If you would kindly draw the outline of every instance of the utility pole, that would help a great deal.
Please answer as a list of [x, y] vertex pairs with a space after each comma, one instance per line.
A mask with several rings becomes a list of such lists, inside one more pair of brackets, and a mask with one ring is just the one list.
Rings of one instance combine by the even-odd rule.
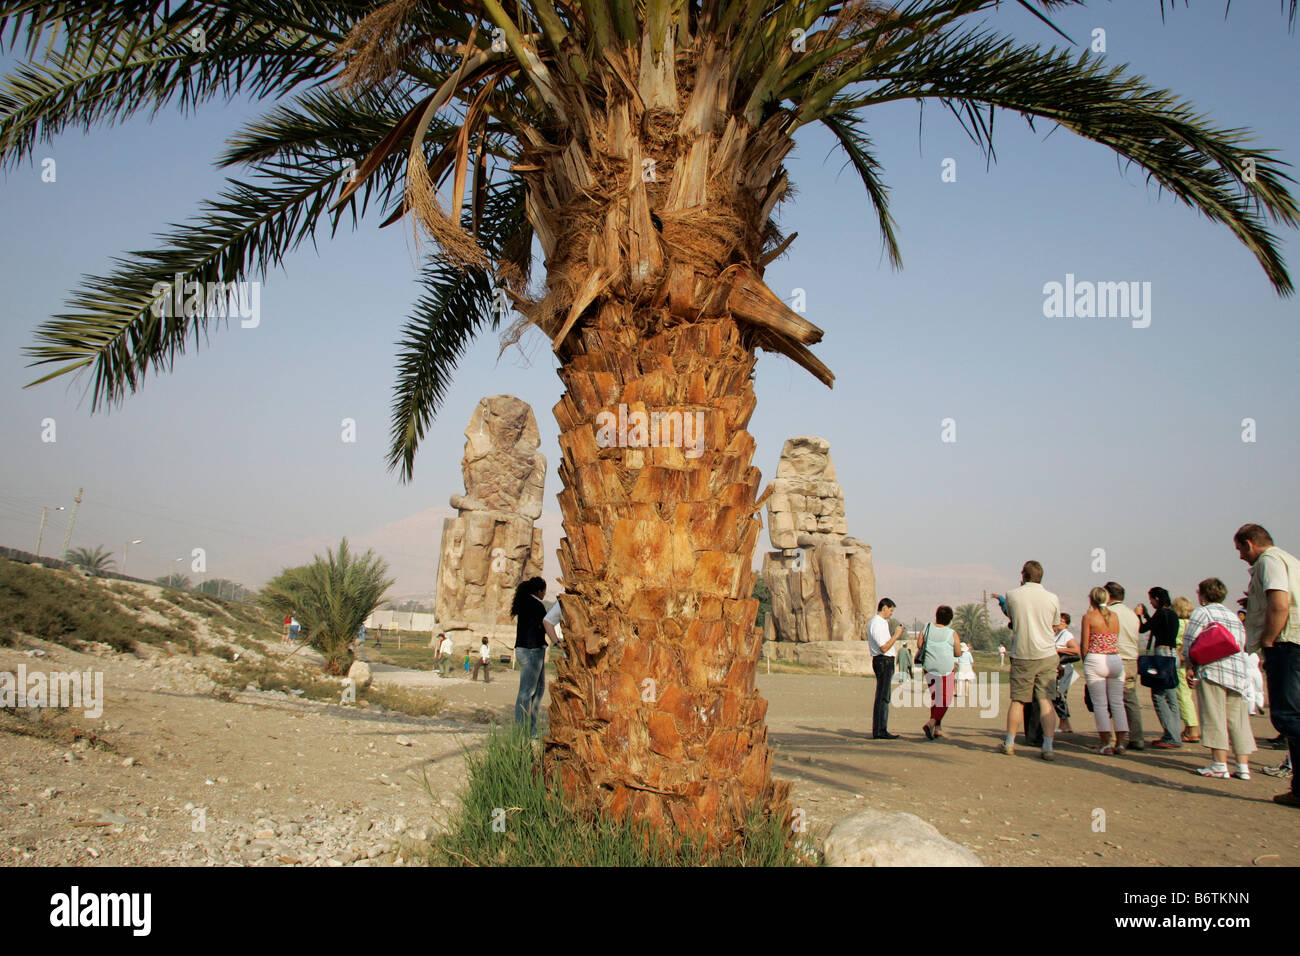
[[43, 532], [46, 521], [48, 511], [53, 510], [63, 511], [63, 506], [44, 506], [42, 508], [40, 525], [38, 533], [38, 539], [36, 551], [36, 555], [39, 560], [43, 539]]
[[65, 560], [70, 544], [70, 540], [80, 504], [82, 500], [84, 489], [80, 488], [74, 500], [74, 506], [71, 512], [63, 541], [63, 547], [59, 557]]
[[121, 572], [124, 577], [126, 574], [127, 561], [129, 557], [129, 548], [131, 544], [137, 544], [142, 543], [142, 539], [135, 539], [124, 542], [124, 555]]

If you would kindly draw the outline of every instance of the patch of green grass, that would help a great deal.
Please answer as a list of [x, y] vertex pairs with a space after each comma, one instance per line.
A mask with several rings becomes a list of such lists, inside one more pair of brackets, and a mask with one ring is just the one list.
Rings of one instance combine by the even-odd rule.
[[446, 701], [441, 697], [392, 686], [382, 688], [373, 685], [366, 690], [358, 693], [358, 699], [367, 701], [404, 714], [429, 717], [441, 715], [446, 709]]
[[[214, 680], [228, 688], [240, 691], [251, 685], [259, 690], [289, 693], [299, 690], [304, 698], [340, 704], [343, 691], [342, 680], [336, 677], [329, 677], [302, 667], [278, 663], [273, 660], [263, 660], [258, 662], [241, 661], [211, 675]], [[385, 707], [393, 711], [414, 716], [436, 716], [444, 711], [446, 704], [442, 698], [395, 687], [372, 686], [356, 692], [357, 701]]]
[[277, 664], [271, 660], [262, 660], [257, 662], [241, 661], [225, 669], [220, 675], [213, 674], [215, 680], [235, 690], [243, 690], [250, 685], [258, 690], [290, 692], [294, 690], [301, 690], [304, 696], [311, 699], [338, 702], [342, 694], [342, 686], [339, 678], [331, 678], [319, 673], [312, 673], [303, 668]]
[[603, 818], [588, 819], [572, 808], [554, 786], [542, 779], [539, 748], [518, 725], [489, 734], [480, 752], [466, 755], [469, 778], [461, 809], [447, 831], [420, 852], [428, 864], [452, 866], [624, 866], [631, 867], [686, 866], [803, 866], [809, 862], [792, 840], [782, 820], [754, 816], [746, 827], [743, 839], [734, 846], [707, 852], [699, 840], [684, 839], [673, 847], [644, 824]]
[[420, 670], [433, 670], [436, 649], [428, 647], [428, 634], [402, 633], [402, 646], [398, 648], [396, 638], [385, 632], [382, 647], [376, 647], [370, 635], [367, 638], [365, 652], [367, 661]]

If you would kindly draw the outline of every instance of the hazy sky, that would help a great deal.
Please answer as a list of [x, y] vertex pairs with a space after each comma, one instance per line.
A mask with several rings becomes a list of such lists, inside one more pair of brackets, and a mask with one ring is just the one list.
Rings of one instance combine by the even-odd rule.
[[[850, 533], [874, 546], [881, 591], [899, 599], [905, 620], [1015, 584], [1022, 561], [1037, 557], [1067, 610], [1082, 611], [1086, 588], [1113, 577], [1137, 593], [1156, 583], [1188, 595], [1202, 576], [1221, 575], [1235, 593], [1247, 574], [1231, 547], [1231, 533], [1246, 520], [1265, 524], [1284, 548], [1300, 548], [1297, 508], [1297, 299], [1278, 299], [1251, 255], [1226, 231], [1158, 193], [1101, 147], [1005, 113], [996, 118], [998, 161], [991, 168], [941, 106], [879, 108], [870, 121], [898, 223], [905, 268], [894, 272], [882, 258], [876, 223], [859, 182], [825, 134], [805, 129], [788, 167], [799, 194], [782, 208], [782, 226], [800, 237], [766, 279], [782, 297], [805, 291], [808, 317], [827, 333], [815, 350], [838, 376], [832, 391], [782, 357], [763, 353], [757, 369], [756, 463], [770, 479], [785, 438], [806, 433], [828, 438], [846, 498]], [[491, 334], [468, 354], [407, 486], [384, 468], [396, 338], [416, 293], [417, 250], [407, 228], [378, 229], [377, 215], [331, 241], [326, 228], [265, 281], [258, 328], [224, 328], [114, 412], [90, 416], [82, 380], [21, 389], [37, 375], [20, 351], [86, 274], [104, 274], [125, 250], [154, 248], [153, 234], [190, 217], [225, 179], [211, 164], [227, 136], [266, 107], [213, 104], [186, 118], [172, 112], [109, 129], [67, 133], [0, 179], [0, 285], [5, 291], [0, 339], [0, 443], [0, 544], [34, 549], [41, 505], [70, 505], [78, 486], [86, 489], [72, 544], [121, 549], [132, 538], [129, 572], [151, 577], [187, 567], [173, 559], [205, 547], [209, 574], [255, 584], [344, 536], [379, 547], [399, 574], [399, 593], [430, 591], [447, 497], [459, 490], [463, 429], [482, 395], [511, 392], [534, 406], [548, 460], [546, 551], [556, 549], [557, 429], [551, 411], [561, 392], [549, 344], [536, 331], [499, 359]], [[1220, 127], [1248, 127], [1292, 164], [1300, 160], [1300, 36], [1289, 33], [1277, 3], [1196, 2], [1159, 16], [1159, 3], [1129, 1], [1060, 14], [1058, 20], [1080, 44], [1106, 29], [1107, 57], [1188, 98]], [[1076, 280], [1151, 283], [1149, 328], [1123, 318], [1045, 318], [1044, 284]], [[1027, 41], [1052, 44], [1055, 34], [1010, 4], [993, 21]], [[66, 512], [51, 516], [43, 550], [57, 552]], [[1292, 231], [1282, 236], [1293, 274], [1300, 278], [1300, 243]], [[57, 160], [57, 182], [41, 182], [41, 158]], [[341, 441], [341, 419], [356, 419], [357, 442]], [[57, 442], [41, 442], [44, 418], [56, 419]], [[940, 181], [946, 158], [956, 160], [957, 182]], [[1255, 419], [1256, 441], [1242, 442], [1244, 418]], [[945, 418], [954, 419], [956, 442], [941, 441]], [[1096, 548], [1105, 549], [1106, 573], [1093, 573]]]

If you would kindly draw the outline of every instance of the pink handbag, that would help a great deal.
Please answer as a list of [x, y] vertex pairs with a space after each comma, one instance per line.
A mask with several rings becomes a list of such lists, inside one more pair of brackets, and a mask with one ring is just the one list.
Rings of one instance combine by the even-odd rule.
[[1241, 651], [1233, 634], [1224, 624], [1215, 622], [1204, 629], [1197, 635], [1189, 651], [1189, 655], [1194, 665], [1202, 666], [1216, 662]]

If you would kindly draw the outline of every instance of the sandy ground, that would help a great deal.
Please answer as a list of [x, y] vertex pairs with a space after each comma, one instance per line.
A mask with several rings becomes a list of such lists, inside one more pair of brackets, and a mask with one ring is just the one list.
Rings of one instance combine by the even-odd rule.
[[[0, 864], [371, 865], [402, 860], [402, 838], [421, 839], [448, 817], [464, 779], [464, 753], [480, 744], [487, 714], [509, 719], [518, 675], [497, 666], [490, 684], [376, 666], [376, 680], [433, 690], [449, 702], [448, 717], [423, 718], [310, 702], [281, 693], [245, 692], [221, 700], [188, 658], [144, 662], [128, 656], [95, 657], [40, 643], [47, 656], [33, 659], [14, 649], [0, 649], [0, 670], [102, 668], [107, 701], [98, 720], [75, 713], [55, 717], [60, 739], [4, 734], [5, 759], [0, 770]], [[953, 709], [945, 723], [948, 739], [929, 742], [919, 732], [927, 712], [915, 707], [895, 708], [890, 725], [902, 740], [870, 740], [871, 678], [776, 674], [761, 676], [779, 777], [795, 781], [792, 802], [803, 810], [814, 835], [864, 806], [915, 813], [995, 865], [1300, 865], [1300, 813], [1270, 803], [1285, 783], [1258, 774], [1250, 781], [1202, 779], [1189, 772], [1207, 761], [1202, 747], [1108, 758], [1089, 753], [1092, 737], [1061, 738], [1058, 761], [1047, 764], [1031, 749], [1010, 757], [996, 753], [1007, 695], [1003, 679], [997, 716], [983, 717], [975, 709]], [[1281, 751], [1262, 749], [1255, 764], [1280, 762]], [[1091, 726], [1076, 687], [1077, 725]], [[1265, 717], [1254, 720], [1261, 741], [1273, 735]], [[94, 733], [73, 743], [70, 727]], [[1147, 731], [1158, 725], [1147, 701]]]
[[[1260, 750], [1253, 756], [1251, 781], [1206, 779], [1191, 772], [1209, 763], [1208, 751], [1200, 745], [1112, 757], [1095, 755], [1095, 734], [1062, 735], [1056, 762], [1041, 761], [1038, 750], [1022, 747], [1014, 757], [997, 753], [1004, 730], [1009, 687], [1005, 670], [1000, 675], [996, 714], [983, 717], [979, 707], [952, 708], [944, 722], [945, 738], [929, 742], [921, 732], [929, 708], [906, 706], [892, 708], [890, 726], [901, 740], [873, 740], [870, 731], [875, 678], [793, 674], [759, 674], [759, 687], [769, 701], [768, 720], [777, 777], [795, 781], [792, 797], [815, 832], [864, 807], [914, 813], [975, 852], [989, 865], [1066, 865], [1300, 866], [1300, 812], [1271, 802], [1289, 783], [1257, 773], [1258, 766], [1279, 764], [1285, 755], [1264, 743], [1276, 735], [1266, 717], [1252, 718]], [[378, 675], [410, 687], [434, 687], [450, 701], [509, 708], [517, 688], [517, 674], [499, 668], [491, 686], [417, 672]], [[1075, 728], [1092, 731], [1092, 717], [1084, 707], [1081, 681], [1070, 691]], [[1145, 730], [1150, 740], [1159, 735], [1159, 724], [1147, 692], [1142, 692]]]

